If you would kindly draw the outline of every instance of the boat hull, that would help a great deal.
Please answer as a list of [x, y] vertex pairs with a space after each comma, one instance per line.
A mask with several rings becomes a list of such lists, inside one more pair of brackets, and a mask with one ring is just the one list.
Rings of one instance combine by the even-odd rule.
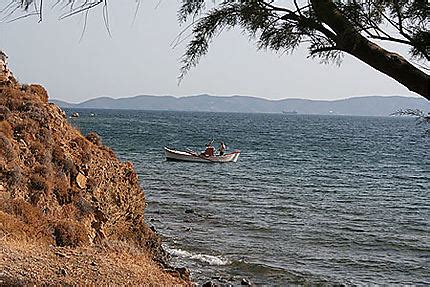
[[179, 151], [165, 147], [165, 152], [166, 160], [175, 161], [199, 162], [204, 163], [218, 163], [233, 162], [237, 162], [241, 151], [237, 151], [220, 156], [209, 156], [199, 155], [194, 152], [189, 152]]

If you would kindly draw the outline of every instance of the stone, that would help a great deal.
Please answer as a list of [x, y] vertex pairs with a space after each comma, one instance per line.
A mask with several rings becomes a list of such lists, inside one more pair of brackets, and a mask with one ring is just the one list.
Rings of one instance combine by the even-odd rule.
[[84, 189], [86, 188], [87, 180], [87, 179], [83, 173], [79, 172], [76, 178], [76, 182], [79, 188]]
[[55, 252], [55, 255], [59, 256], [57, 257], [66, 258], [71, 258], [69, 256], [63, 253], [59, 252]]
[[185, 212], [187, 214], [191, 214], [195, 213], [195, 211], [191, 209], [186, 209]]
[[244, 278], [242, 278], [241, 283], [241, 285], [246, 286], [253, 286], [253, 285], [248, 279]]
[[60, 268], [59, 273], [64, 276], [67, 276], [67, 272], [64, 268]]
[[205, 283], [201, 286], [204, 287], [215, 287], [219, 286], [217, 285], [211, 281], [209, 281]]
[[190, 279], [190, 270], [188, 268], [184, 267], [179, 267], [175, 268], [175, 271], [177, 271], [182, 279], [189, 281]]

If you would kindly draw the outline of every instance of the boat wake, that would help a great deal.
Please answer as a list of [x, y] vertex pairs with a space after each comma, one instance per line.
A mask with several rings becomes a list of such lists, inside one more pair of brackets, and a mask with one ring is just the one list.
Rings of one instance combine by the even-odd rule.
[[190, 252], [184, 250], [171, 248], [165, 245], [163, 245], [164, 250], [168, 252], [170, 255], [178, 257], [190, 259], [195, 260], [211, 265], [220, 266], [227, 265], [231, 263], [230, 261], [220, 256], [216, 256], [203, 254], [194, 254]]

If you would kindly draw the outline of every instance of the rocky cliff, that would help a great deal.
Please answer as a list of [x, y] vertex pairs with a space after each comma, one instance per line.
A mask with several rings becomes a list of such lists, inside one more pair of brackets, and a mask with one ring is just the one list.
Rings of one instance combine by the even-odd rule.
[[[103, 145], [95, 132], [84, 136], [68, 123], [64, 112], [54, 104], [48, 103], [48, 94], [41, 85], [20, 85], [8, 69], [5, 55], [0, 52], [0, 257], [0, 284], [25, 284], [116, 283], [120, 284], [147, 283], [164, 285], [188, 283], [177, 276], [162, 269], [163, 253], [159, 238], [144, 222], [145, 197], [132, 164], [120, 162], [111, 149]], [[101, 272], [105, 276], [95, 276], [94, 267]]]

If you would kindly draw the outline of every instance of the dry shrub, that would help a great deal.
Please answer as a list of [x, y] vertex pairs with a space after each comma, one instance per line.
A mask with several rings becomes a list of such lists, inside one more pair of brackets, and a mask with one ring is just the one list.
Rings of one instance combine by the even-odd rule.
[[39, 209], [34, 207], [30, 204], [22, 199], [18, 198], [13, 200], [5, 201], [0, 205], [0, 209], [5, 212], [9, 214], [13, 215], [21, 221], [27, 224], [33, 224], [38, 225], [43, 217], [43, 215]]
[[6, 106], [0, 105], [0, 121], [7, 120], [11, 113], [9, 109]]
[[34, 103], [29, 103], [27, 107], [26, 105], [26, 116], [31, 119], [37, 122], [43, 127], [48, 127], [48, 121], [49, 123], [48, 115], [42, 107], [32, 104]]
[[20, 90], [21, 88], [21, 91], [27, 92], [30, 87], [30, 85], [26, 84], [22, 84]]
[[96, 180], [93, 178], [91, 177], [87, 179], [87, 182], [86, 191], [90, 193], [93, 193], [97, 190], [98, 184]]
[[85, 138], [81, 137], [77, 137], [72, 140], [71, 139], [70, 145], [75, 151], [79, 152], [81, 161], [82, 164], [86, 164], [90, 162], [91, 160], [91, 152], [90, 147], [87, 140]]
[[82, 164], [86, 164], [90, 163], [90, 162], [92, 158], [92, 156], [91, 152], [87, 151], [89, 152], [86, 152], [82, 153], [81, 158], [81, 160]]
[[26, 240], [27, 238], [26, 232], [29, 226], [20, 221], [15, 217], [2, 211], [0, 211], [0, 221], [2, 224], [0, 230], [0, 237], [7, 236], [11, 236], [11, 235], [16, 239], [22, 240]]
[[6, 157], [7, 161], [11, 161], [14, 159], [15, 155], [13, 147], [9, 139], [4, 133], [0, 133], [0, 156]]
[[19, 185], [23, 180], [24, 178], [21, 172], [21, 170], [18, 166], [14, 166], [14, 167], [6, 172], [6, 180], [9, 186], [12, 187]]
[[66, 158], [65, 154], [62, 148], [57, 144], [53, 147], [53, 148], [51, 152], [52, 156], [52, 162], [62, 171], [64, 164], [65, 166]]
[[155, 257], [163, 252], [161, 245], [161, 240], [150, 227], [143, 222], [136, 218], [138, 220], [131, 220], [131, 224], [130, 224], [128, 232], [124, 234], [127, 237], [125, 238], [128, 242], [131, 238], [131, 240], [137, 243], [137, 245], [147, 250], [148, 251], [152, 252]]
[[43, 103], [47, 103], [48, 101], [48, 94], [46, 90], [43, 86], [36, 84], [31, 84], [28, 89], [29, 92], [34, 94], [38, 96]]
[[65, 162], [64, 163], [63, 169], [64, 173], [69, 175], [72, 181], [73, 180], [76, 178], [76, 177], [78, 173], [78, 170], [76, 166], [70, 158], [66, 158]]
[[71, 158], [66, 157], [66, 155], [63, 150], [59, 145], [55, 145], [51, 151], [52, 161], [56, 167], [56, 171], [58, 172], [60, 171], [65, 174], [70, 176], [73, 180], [75, 178], [78, 173], [76, 166], [73, 162]]
[[110, 157], [112, 158], [116, 158], [116, 156], [113, 150], [110, 148], [106, 146], [101, 146], [101, 149], [107, 152]]
[[19, 124], [14, 127], [14, 138], [19, 139], [23, 138], [25, 134], [26, 126], [23, 124]]
[[88, 150], [89, 148], [87, 141], [82, 137], [76, 137], [70, 141], [70, 146], [74, 149]]
[[74, 203], [70, 203], [66, 204], [61, 207], [61, 215], [56, 219], [66, 219], [70, 221], [72, 220], [75, 221], [78, 217], [79, 210], [78, 209], [75, 205]]
[[[6, 99], [5, 103], [1, 103], [4, 105], [11, 111], [15, 111], [19, 110], [22, 104], [21, 96], [23, 96], [19, 93], [15, 92], [10, 92], [15, 96], [13, 97], [8, 97], [6, 94]], [[12, 90], [15, 91], [17, 90]]]
[[81, 218], [85, 217], [90, 214], [94, 213], [94, 208], [90, 202], [81, 196], [80, 196], [76, 202], [75, 205], [78, 211], [78, 216]]
[[[38, 238], [42, 237], [49, 242], [51, 237], [48, 222], [45, 217], [41, 210], [33, 206], [27, 202], [22, 199], [14, 199], [12, 200], [8, 200], [0, 201], [0, 211], [10, 215], [8, 220], [10, 224], [8, 228], [21, 228], [18, 230], [8, 230], [12, 233], [17, 233], [24, 232], [28, 238]], [[15, 219], [12, 221], [10, 216], [11, 216]], [[22, 222], [20, 224], [16, 222], [16, 221]]]
[[44, 177], [37, 174], [35, 174], [31, 176], [29, 184], [30, 194], [30, 200], [32, 204], [36, 204], [39, 202], [40, 198], [43, 194], [48, 194], [49, 190], [49, 186], [47, 181]]
[[17, 111], [25, 113], [27, 117], [32, 110], [34, 106], [34, 103], [31, 101], [20, 100], [21, 104], [20, 106], [19, 104]]
[[46, 178], [38, 174], [35, 174], [31, 176], [30, 181], [30, 187], [32, 190], [39, 191], [44, 191], [48, 189], [48, 186]]
[[13, 134], [13, 130], [11, 126], [8, 122], [4, 120], [0, 120], [0, 133], [1, 133], [5, 134], [8, 138], [12, 138]]
[[54, 235], [55, 242], [57, 246], [66, 247], [76, 247], [85, 245], [89, 243], [89, 239], [84, 225], [65, 220], [55, 222], [53, 229], [54, 229], [53, 235]]
[[45, 147], [39, 142], [35, 141], [34, 140], [31, 144], [30, 149], [31, 152], [36, 161], [40, 163], [45, 163], [46, 156], [47, 156]]
[[125, 170], [124, 175], [127, 181], [134, 185], [137, 184], [138, 184], [138, 177], [135, 171], [132, 163], [130, 162], [126, 162]]
[[42, 128], [40, 128], [36, 134], [36, 138], [42, 143], [48, 146], [52, 144], [52, 134], [50, 130], [48, 128], [44, 127]]
[[6, 98], [17, 99], [19, 100], [23, 98], [25, 94], [25, 92], [24, 92], [19, 89], [17, 89], [12, 87], [8, 87], [3, 89], [3, 96]]
[[86, 139], [92, 143], [99, 146], [102, 144], [100, 136], [94, 131], [87, 133]]
[[62, 179], [60, 176], [55, 179], [52, 190], [59, 205], [62, 206], [71, 203], [72, 199], [72, 195], [69, 184], [66, 180]]
[[7, 172], [5, 161], [1, 158], [0, 159], [0, 181], [5, 181]]
[[46, 178], [50, 175], [52, 170], [51, 166], [47, 165], [44, 165], [38, 164], [34, 167], [33, 172], [33, 174], [36, 175], [38, 175]]

